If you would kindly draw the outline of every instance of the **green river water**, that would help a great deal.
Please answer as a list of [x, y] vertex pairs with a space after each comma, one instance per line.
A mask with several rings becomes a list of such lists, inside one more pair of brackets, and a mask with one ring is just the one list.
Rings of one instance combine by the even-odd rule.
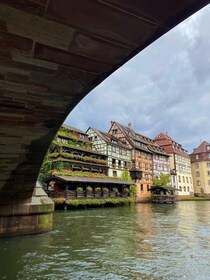
[[140, 204], [129, 207], [107, 208], [67, 211], [58, 211], [54, 213], [54, 227], [51, 232], [40, 235], [0, 239], [0, 279], [34, 280], [39, 279], [55, 280], [70, 279], [102, 279], [119, 280], [123, 279], [154, 280], [172, 280], [176, 279], [197, 280], [210, 280], [210, 202], [191, 201], [168, 205]]

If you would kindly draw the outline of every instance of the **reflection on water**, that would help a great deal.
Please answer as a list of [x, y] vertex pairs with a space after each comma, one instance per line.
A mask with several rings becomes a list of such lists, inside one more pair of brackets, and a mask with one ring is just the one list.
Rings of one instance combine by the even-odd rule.
[[170, 205], [140, 204], [133, 207], [98, 209], [82, 211], [55, 212], [54, 217], [54, 230], [47, 234], [0, 240], [1, 249], [0, 254], [0, 279], [16, 279], [20, 280], [45, 279], [53, 280], [62, 279], [107, 279], [164, 280], [177, 279], [198, 280], [210, 279], [210, 202], [182, 202]]

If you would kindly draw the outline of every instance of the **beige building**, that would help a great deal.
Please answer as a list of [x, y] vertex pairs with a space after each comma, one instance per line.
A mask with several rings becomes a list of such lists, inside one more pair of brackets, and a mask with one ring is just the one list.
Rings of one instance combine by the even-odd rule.
[[[194, 195], [194, 191], [191, 168], [190, 157], [185, 149], [183, 149], [182, 145], [173, 140], [167, 133], [160, 133], [160, 134], [156, 136], [154, 140], [157, 145], [164, 149], [166, 153], [170, 154], [170, 164], [171, 174], [173, 174], [172, 183], [172, 185], [176, 187], [178, 189], [177, 194], [178, 195], [183, 197], [184, 196], [190, 196]], [[176, 176], [176, 178], [173, 177]]]
[[200, 196], [201, 195], [210, 196], [210, 143], [203, 141], [193, 152], [190, 156], [191, 158], [191, 163], [193, 179], [194, 184], [195, 194], [196, 195]]

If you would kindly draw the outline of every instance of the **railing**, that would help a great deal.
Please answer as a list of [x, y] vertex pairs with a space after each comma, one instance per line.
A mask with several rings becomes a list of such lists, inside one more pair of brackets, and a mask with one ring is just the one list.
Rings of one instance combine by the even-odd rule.
[[57, 198], [62, 197], [66, 199], [72, 199], [79, 198], [77, 199], [94, 198], [107, 198], [124, 197], [128, 197], [130, 193], [126, 193], [122, 192], [122, 193], [111, 191], [107, 192], [99, 191], [91, 191], [93, 192], [85, 191], [79, 191], [71, 190], [59, 191], [47, 190], [46, 192], [50, 198]]
[[153, 201], [151, 202], [158, 203], [174, 203], [176, 200], [176, 196], [174, 195], [152, 195], [151, 199]]

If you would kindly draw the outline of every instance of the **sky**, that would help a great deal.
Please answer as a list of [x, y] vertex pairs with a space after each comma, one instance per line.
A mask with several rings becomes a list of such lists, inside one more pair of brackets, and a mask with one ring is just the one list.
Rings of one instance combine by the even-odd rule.
[[134, 130], [152, 139], [161, 132], [166, 132], [176, 141], [181, 144], [190, 153], [203, 141], [210, 142], [210, 38], [209, 34], [210, 20], [210, 5], [209, 5], [192, 16], [170, 31], [152, 44], [119, 69], [108, 78], [84, 98], [67, 117], [65, 123], [81, 129], [85, 131], [90, 127], [94, 127], [100, 130], [108, 132], [111, 121], [116, 121], [125, 125], [131, 123]]

